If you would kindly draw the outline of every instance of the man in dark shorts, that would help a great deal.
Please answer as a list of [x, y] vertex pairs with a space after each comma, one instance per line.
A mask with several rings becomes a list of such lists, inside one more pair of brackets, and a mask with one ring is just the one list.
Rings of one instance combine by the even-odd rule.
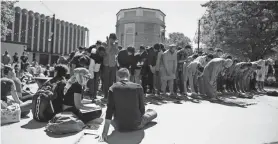
[[143, 89], [141, 85], [129, 81], [130, 75], [129, 70], [125, 68], [121, 68], [117, 73], [117, 76], [119, 81], [113, 84], [109, 89], [107, 109], [106, 114], [106, 118], [101, 140], [107, 140], [107, 136], [112, 117], [115, 116], [113, 121], [115, 129], [121, 131], [131, 131], [140, 129], [157, 117], [157, 113], [153, 110], [148, 109], [145, 113], [144, 96]]

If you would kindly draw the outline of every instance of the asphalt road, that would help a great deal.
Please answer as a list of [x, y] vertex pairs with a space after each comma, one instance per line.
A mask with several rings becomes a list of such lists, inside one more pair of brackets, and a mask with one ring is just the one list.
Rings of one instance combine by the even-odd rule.
[[[114, 131], [113, 127], [110, 126], [108, 144], [136, 144], [140, 143], [145, 144], [262, 144], [267, 143], [278, 144], [278, 97], [264, 96], [256, 96], [252, 99], [245, 99], [229, 97], [230, 98], [224, 98], [222, 102], [214, 103], [203, 100], [198, 101], [193, 99], [174, 103], [173, 99], [167, 99], [167, 103], [156, 102], [152, 101], [152, 104], [146, 105], [146, 108], [156, 109], [158, 116], [150, 126], [146, 129], [128, 133], [121, 133]], [[83, 135], [83, 133], [88, 131], [86, 130], [76, 134], [61, 136], [50, 135], [45, 133], [44, 131], [46, 123], [39, 123], [32, 120], [32, 114], [28, 118], [22, 119], [20, 122], [4, 126], [1, 126], [1, 143], [4, 144], [51, 144], [59, 144], [63, 143], [72, 144], [88, 144], [97, 143], [96, 136], [91, 134]], [[100, 134], [102, 129], [101, 125], [98, 131], [93, 131], [93, 133]]]
[[[147, 105], [147, 108], [151, 108], [156, 110], [159, 116], [154, 121], [155, 123], [150, 128], [130, 133], [121, 133], [113, 131], [113, 127], [110, 128], [108, 143], [111, 144], [135, 144], [139, 143], [146, 144], [157, 144], [155, 143], [164, 144], [263, 144], [267, 143], [278, 144], [278, 97], [262, 96], [256, 96], [252, 99], [232, 99], [234, 98], [225, 99], [225, 103], [212, 103], [208, 101], [187, 101], [180, 104], [170, 103], [158, 105], [152, 104]], [[80, 140], [79, 144], [89, 144], [96, 140], [94, 135], [85, 135]]]

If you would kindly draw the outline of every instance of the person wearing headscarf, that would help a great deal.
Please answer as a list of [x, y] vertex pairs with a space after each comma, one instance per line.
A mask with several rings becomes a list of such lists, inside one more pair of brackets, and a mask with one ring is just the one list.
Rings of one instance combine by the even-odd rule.
[[[81, 103], [83, 95], [84, 87], [86, 87], [87, 82], [90, 78], [90, 74], [88, 70], [85, 68], [76, 68], [75, 70], [74, 68], [73, 74], [69, 80], [68, 80], [64, 89], [64, 94], [63, 107], [64, 111], [68, 111], [72, 112], [76, 115], [85, 123], [86, 123], [96, 118], [99, 118], [101, 115], [101, 108], [99, 107], [87, 105], [85, 105], [82, 103]], [[90, 112], [86, 114], [87, 115], [81, 114], [85, 111]]]
[[201, 85], [201, 88], [200, 93], [203, 94], [204, 94], [211, 98], [217, 98], [216, 91], [216, 81], [218, 74], [224, 70], [225, 69], [230, 67], [233, 63], [234, 62], [230, 59], [216, 58], [214, 59], [212, 59], [205, 67], [202, 76], [201, 76], [203, 80], [203, 85]]

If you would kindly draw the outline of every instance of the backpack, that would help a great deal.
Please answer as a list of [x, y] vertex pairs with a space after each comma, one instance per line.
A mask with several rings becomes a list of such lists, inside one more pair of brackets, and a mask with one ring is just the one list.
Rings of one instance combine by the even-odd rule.
[[46, 127], [46, 131], [55, 134], [65, 134], [78, 132], [83, 130], [86, 126], [76, 115], [71, 112], [62, 112], [60, 113], [55, 115], [49, 122]]
[[57, 81], [53, 83], [51, 83], [51, 80], [49, 80], [40, 87], [38, 91], [34, 94], [32, 104], [32, 109], [33, 119], [34, 119], [41, 122], [46, 122], [53, 118], [56, 113], [60, 112], [60, 111], [62, 107], [62, 96], [57, 94], [57, 89], [56, 91], [57, 85], [60, 85], [62, 81], [60, 80]]

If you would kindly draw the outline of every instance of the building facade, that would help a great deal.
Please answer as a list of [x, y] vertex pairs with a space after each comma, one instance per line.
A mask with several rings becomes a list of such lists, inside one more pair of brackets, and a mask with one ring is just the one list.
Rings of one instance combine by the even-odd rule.
[[88, 28], [61, 20], [55, 18], [54, 25], [54, 45], [52, 48], [51, 42], [52, 30], [53, 22], [52, 24], [53, 19], [52, 17], [26, 10], [19, 7], [15, 7], [15, 21], [7, 26], [13, 31], [3, 39], [5, 42], [16, 43], [25, 43], [27, 46], [26, 51], [29, 52], [29, 61], [34, 59], [41, 64], [49, 64], [47, 63], [53, 64], [57, 60], [60, 55], [67, 55], [73, 51], [80, 46], [88, 46], [89, 32]]
[[140, 45], [148, 46], [152, 46], [156, 43], [161, 43], [165, 41], [165, 16], [166, 16], [162, 11], [158, 9], [154, 9], [139, 7], [135, 8], [125, 9], [122, 9], [116, 14], [117, 18], [116, 29], [116, 33], [119, 41], [119, 45], [123, 46], [123, 48], [125, 48], [129, 46], [133, 46], [137, 49], [139, 49]]

